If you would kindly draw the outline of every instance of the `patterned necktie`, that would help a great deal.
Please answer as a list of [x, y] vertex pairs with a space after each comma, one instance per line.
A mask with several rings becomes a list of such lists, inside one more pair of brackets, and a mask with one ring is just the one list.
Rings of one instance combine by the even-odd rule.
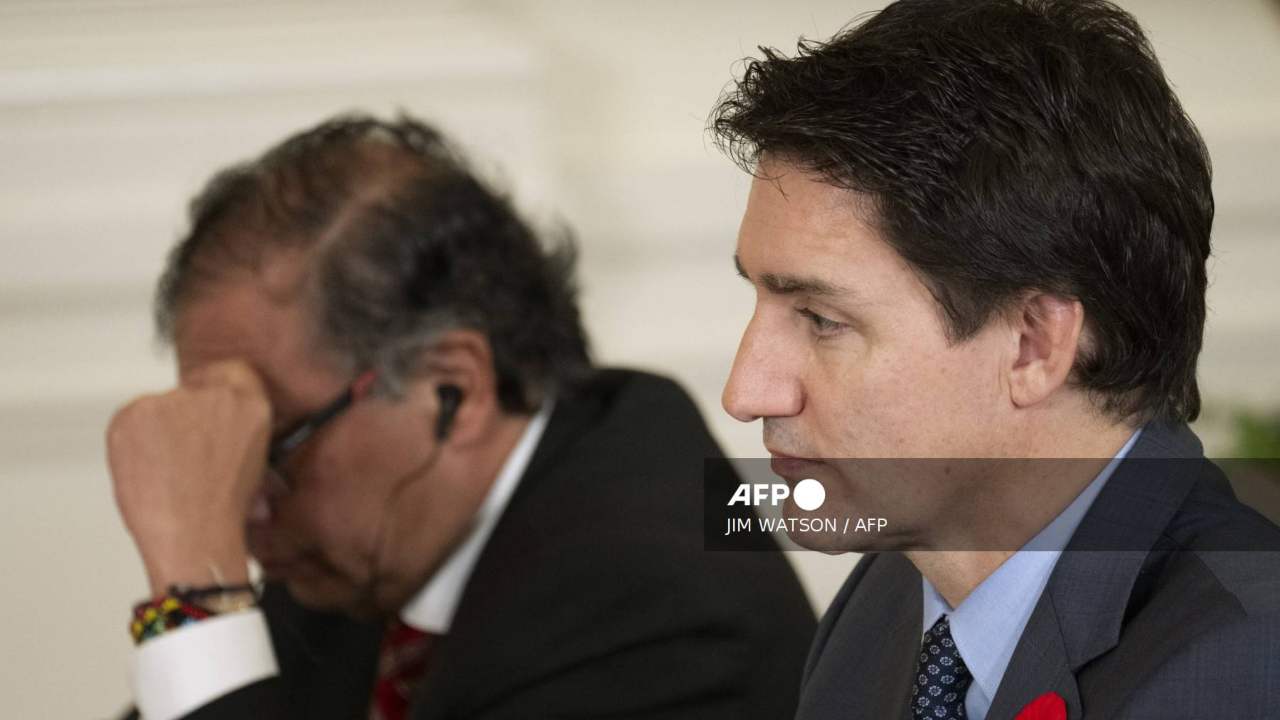
[[962, 720], [966, 718], [965, 693], [972, 681], [972, 676], [963, 663], [951, 634], [948, 617], [942, 616], [923, 637], [911, 702], [914, 720]]
[[384, 635], [380, 651], [377, 678], [370, 704], [369, 720], [405, 720], [412, 695], [426, 668], [429, 652], [436, 636], [413, 628], [397, 619], [390, 623]]

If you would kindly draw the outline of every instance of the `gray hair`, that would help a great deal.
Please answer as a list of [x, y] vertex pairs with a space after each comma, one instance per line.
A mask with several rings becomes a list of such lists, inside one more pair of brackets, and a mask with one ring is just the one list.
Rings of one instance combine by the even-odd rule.
[[385, 391], [398, 394], [421, 354], [444, 331], [465, 327], [483, 332], [491, 344], [500, 404], [512, 412], [532, 412], [550, 388], [569, 390], [590, 371], [588, 346], [576, 303], [573, 276], [575, 248], [567, 232], [553, 248], [546, 250], [506, 199], [478, 180], [435, 130], [405, 115], [390, 123], [359, 115], [337, 117], [285, 140], [258, 159], [220, 171], [191, 204], [191, 228], [172, 250], [157, 289], [155, 311], [159, 336], [172, 341], [176, 318], [184, 305], [236, 269], [257, 269], [267, 252], [303, 250], [309, 263], [303, 290], [310, 296], [319, 337], [353, 368], [376, 368]]

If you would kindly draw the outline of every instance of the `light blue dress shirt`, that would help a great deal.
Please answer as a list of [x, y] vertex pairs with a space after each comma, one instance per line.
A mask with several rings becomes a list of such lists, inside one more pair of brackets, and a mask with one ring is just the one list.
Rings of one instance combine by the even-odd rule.
[[1138, 429], [1092, 482], [1053, 520], [982, 582], [954, 610], [927, 579], [923, 579], [923, 617], [922, 636], [943, 615], [949, 616], [951, 633], [961, 657], [973, 677], [965, 698], [966, 715], [972, 720], [984, 720], [1016, 646], [1060, 555], [1107, 480], [1130, 450], [1142, 431]]

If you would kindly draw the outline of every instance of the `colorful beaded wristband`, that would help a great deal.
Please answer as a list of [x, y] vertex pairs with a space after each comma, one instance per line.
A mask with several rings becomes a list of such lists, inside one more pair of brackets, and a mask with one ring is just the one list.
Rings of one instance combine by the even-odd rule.
[[140, 603], [134, 608], [132, 621], [130, 625], [131, 634], [136, 644], [169, 630], [207, 618], [211, 613], [195, 605], [170, 594]]
[[[210, 599], [224, 598], [230, 595], [249, 593], [250, 600], [257, 596], [253, 585], [224, 586], [216, 585], [205, 587], [171, 586], [167, 594], [138, 604], [133, 611], [133, 618], [130, 624], [130, 632], [136, 644], [169, 630], [202, 620], [218, 613], [217, 603], [208, 603]], [[207, 607], [202, 603], [207, 603], [215, 607]]]

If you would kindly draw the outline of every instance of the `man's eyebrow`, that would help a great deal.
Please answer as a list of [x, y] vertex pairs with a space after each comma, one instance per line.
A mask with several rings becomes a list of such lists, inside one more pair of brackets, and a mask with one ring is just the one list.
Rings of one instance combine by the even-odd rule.
[[[835, 286], [823, 280], [815, 278], [769, 273], [762, 273], [758, 281], [765, 289], [774, 294], [783, 295], [803, 294], [828, 296], [839, 295], [853, 295], [852, 290]], [[734, 264], [739, 276], [751, 282], [756, 282], [745, 271], [738, 256], [734, 254]]]

